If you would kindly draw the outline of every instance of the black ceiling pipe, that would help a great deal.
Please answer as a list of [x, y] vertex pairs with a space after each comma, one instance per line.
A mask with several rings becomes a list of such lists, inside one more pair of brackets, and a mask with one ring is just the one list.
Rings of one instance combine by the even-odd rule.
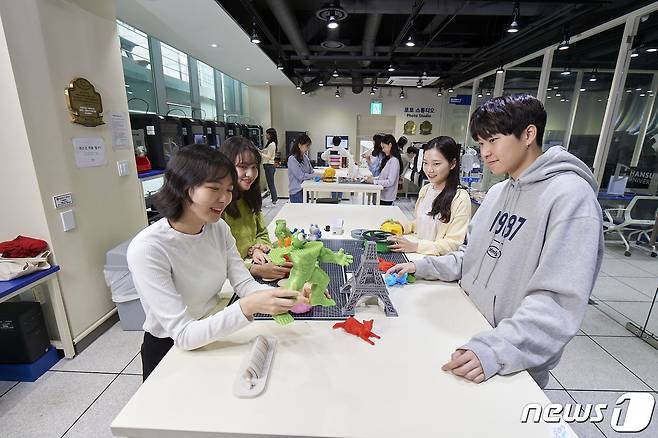
[[[373, 56], [377, 34], [381, 23], [382, 15], [378, 13], [368, 14], [366, 20], [362, 44], [363, 48], [363, 56]], [[364, 67], [368, 67], [372, 61], [365, 60], [360, 63]]]
[[288, 4], [285, 0], [266, 0], [272, 12], [292, 45], [299, 56], [306, 58], [301, 61], [305, 65], [309, 65], [312, 63], [306, 59], [310, 54], [308, 47], [299, 29], [298, 24]]

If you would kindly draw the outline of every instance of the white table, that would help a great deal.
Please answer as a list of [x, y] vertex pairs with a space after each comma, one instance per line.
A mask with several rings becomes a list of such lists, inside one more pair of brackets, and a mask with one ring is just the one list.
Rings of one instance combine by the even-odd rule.
[[[554, 427], [564, 428], [566, 436], [575, 436], [567, 425], [520, 424], [523, 406], [530, 402], [548, 405], [548, 399], [525, 371], [512, 376], [497, 376], [479, 386], [439, 370], [453, 351], [473, 334], [491, 328], [457, 284], [418, 281], [414, 284], [391, 289], [390, 296], [400, 316], [389, 319], [375, 306], [357, 308], [357, 319], [374, 319], [374, 332], [382, 337], [372, 346], [354, 336], [332, 329], [333, 321], [298, 321], [284, 328], [271, 321], [258, 321], [221, 341], [195, 351], [183, 351], [173, 348], [119, 414], [111, 426], [114, 434], [131, 437], [309, 436], [318, 437], [474, 437], [478, 436], [535, 437], [553, 437]], [[305, 226], [312, 221], [322, 223], [338, 215], [346, 220], [346, 233], [355, 228], [368, 228], [390, 217], [401, 219], [405, 217], [398, 207], [378, 207], [286, 204], [277, 217], [286, 219], [291, 227]], [[277, 336], [278, 343], [267, 388], [261, 396], [253, 399], [239, 399], [233, 396], [232, 387], [250, 340], [258, 334]]]
[[[301, 187], [303, 191], [303, 203], [316, 203], [320, 193], [329, 193], [333, 192], [348, 193], [352, 196], [361, 204], [366, 204], [378, 205], [383, 188], [381, 185], [361, 183], [352, 183], [328, 182], [308, 180], [302, 183]], [[336, 169], [336, 179], [349, 176], [348, 169], [344, 168]], [[358, 168], [358, 174], [354, 177], [361, 177], [372, 176], [370, 170], [366, 168]], [[315, 173], [321, 176], [327, 168], [324, 167], [315, 168]]]

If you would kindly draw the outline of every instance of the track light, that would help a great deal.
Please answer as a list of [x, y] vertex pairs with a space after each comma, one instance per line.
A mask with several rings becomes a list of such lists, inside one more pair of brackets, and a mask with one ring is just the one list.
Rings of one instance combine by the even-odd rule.
[[565, 76], [567, 76], [571, 74], [571, 72], [569, 68], [568, 67], [564, 67], [563, 71], [560, 74], [560, 75]]
[[412, 35], [410, 35], [405, 43], [405, 45], [408, 47], [414, 47], [415, 45], [415, 43], [413, 39]]
[[442, 89], [440, 86], [437, 91], [437, 96], [440, 97], [443, 95], [442, 90]]
[[405, 99], [406, 96], [405, 95], [404, 89], [401, 89], [399, 96], [400, 99]]
[[306, 91], [305, 90], [301, 90], [301, 95], [305, 95], [306, 93]]
[[579, 91], [581, 92], [585, 92], [586, 90], [586, 88], [580, 88]]
[[487, 90], [486, 93], [487, 96], [490, 96], [491, 95], [491, 91]]
[[427, 77], [428, 76], [426, 71], [423, 71], [422, 77]]
[[335, 16], [336, 15], [330, 15], [327, 23], [327, 27], [330, 29], [334, 29], [338, 28], [339, 24]]
[[448, 93], [453, 93], [454, 92], [453, 88], [449, 88], [448, 91]]
[[594, 73], [593, 72], [590, 78], [589, 77], [589, 82], [596, 82], [597, 80], [597, 79]]
[[258, 35], [256, 25], [255, 17], [253, 17], [252, 20], [252, 32], [251, 36], [250, 41], [255, 44], [259, 44], [261, 41]]
[[520, 8], [519, 2], [515, 2], [514, 4], [512, 21], [507, 30], [508, 33], [516, 33], [519, 31], [519, 27], [518, 23]]
[[558, 50], [563, 51], [569, 49], [570, 46], [569, 41], [569, 37], [565, 34], [564, 38], [563, 39], [559, 44], [557, 47]]
[[638, 57], [639, 55], [640, 54], [636, 51], [633, 51], [630, 56], [632, 58]]
[[422, 79], [419, 79], [416, 84], [417, 89], [418, 88], [422, 88], [423, 86], [423, 84]]
[[333, 73], [332, 74], [333, 77], [336, 78], [339, 76], [337, 69], [334, 69]]
[[390, 63], [387, 70], [390, 72], [391, 72], [395, 71], [395, 67], [393, 63]]
[[297, 83], [296, 85], [296, 89], [299, 90], [301, 90], [301, 86], [300, 83]]
[[483, 96], [482, 92], [480, 90], [477, 95], [478, 98], [482, 98]]
[[503, 69], [502, 65], [496, 70], [496, 74], [502, 74], [504, 73], [504, 69]]
[[284, 70], [284, 67], [282, 62], [281, 59], [278, 59], [277, 64], [277, 69], [281, 71]]
[[323, 81], [321, 79], [318, 84], [319, 87], [323, 87], [324, 85]]
[[336, 98], [340, 98], [341, 96], [340, 91], [338, 85], [336, 88], [335, 96]]
[[370, 91], [370, 95], [374, 95], [375, 94], [375, 90], [374, 87], [371, 87]]

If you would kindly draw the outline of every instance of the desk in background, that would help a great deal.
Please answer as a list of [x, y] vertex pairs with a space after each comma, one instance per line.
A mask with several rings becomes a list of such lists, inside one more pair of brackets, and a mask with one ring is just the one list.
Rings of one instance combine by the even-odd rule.
[[[528, 403], [550, 404], [549, 400], [526, 372], [508, 376], [497, 376], [479, 386], [439, 370], [455, 349], [479, 331], [491, 329], [487, 322], [456, 283], [418, 281], [414, 284], [388, 289], [400, 317], [387, 318], [377, 307], [357, 308], [357, 319], [374, 319], [374, 332], [381, 336], [373, 346], [351, 335], [331, 328], [335, 321], [298, 321], [288, 326], [280, 326], [273, 321], [257, 321], [222, 340], [195, 351], [184, 351], [173, 348], [110, 425], [114, 434], [131, 437], [221, 437], [236, 436], [390, 437], [447, 436], [565, 437], [576, 436], [565, 424], [520, 424], [523, 407]], [[310, 222], [322, 224], [338, 217], [345, 219], [345, 234], [335, 238], [345, 238], [355, 228], [371, 228], [388, 218], [402, 220], [406, 217], [398, 207], [380, 206], [285, 204], [275, 219], [286, 219], [289, 227], [306, 227]], [[233, 395], [233, 383], [250, 348], [249, 341], [259, 333], [277, 337], [278, 343], [266, 390], [260, 397], [240, 400]], [[272, 235], [275, 224], [274, 219], [268, 229]]]

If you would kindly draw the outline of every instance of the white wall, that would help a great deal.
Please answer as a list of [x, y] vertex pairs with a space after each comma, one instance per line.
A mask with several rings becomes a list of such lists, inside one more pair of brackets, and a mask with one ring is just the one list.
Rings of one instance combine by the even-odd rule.
[[[354, 95], [349, 87], [341, 87], [341, 98], [334, 98], [335, 87], [325, 87], [306, 95], [301, 95], [294, 87], [274, 86], [271, 90], [271, 109], [273, 125], [281, 139], [285, 139], [285, 130], [308, 131], [313, 143], [310, 156], [315, 157], [317, 151], [324, 150], [325, 135], [349, 135], [351, 144], [357, 139], [357, 115], [370, 115], [370, 101], [379, 95], [371, 96], [367, 87], [360, 95]], [[457, 135], [441, 130], [442, 113], [447, 110], [451, 115], [457, 105], [448, 104], [448, 96], [436, 97], [436, 89], [423, 89], [409, 88], [405, 89], [406, 99], [399, 99], [399, 88], [383, 89], [383, 115], [396, 117], [395, 131], [391, 133], [397, 138], [403, 135], [403, 125], [408, 120], [414, 120], [418, 126], [423, 120], [428, 120], [434, 125], [430, 135], [420, 135], [417, 127], [417, 135], [407, 135], [409, 141], [427, 141], [439, 135]], [[434, 112], [429, 118], [409, 117], [404, 111], [405, 107], [421, 108], [434, 108]], [[468, 114], [468, 105], [457, 109], [464, 114]], [[456, 138], [456, 142], [461, 142], [462, 138]], [[455, 90], [454, 96], [461, 90]], [[467, 121], [459, 121], [460, 125]]]
[[[104, 282], [102, 271], [106, 250], [131, 237], [146, 224], [143, 201], [140, 197], [132, 149], [112, 150], [109, 125], [90, 128], [71, 123], [64, 98], [64, 90], [73, 78], [82, 77], [88, 79], [102, 96], [106, 123], [110, 112], [121, 111], [128, 114], [113, 2], [101, 0], [24, 0], [0, 2], [0, 11], [8, 52], [0, 49], [0, 65], [4, 66], [0, 86], [3, 99], [2, 112], [12, 122], [4, 137], [12, 140], [0, 143], [2, 170], [10, 169], [12, 187], [23, 192], [19, 201], [6, 188], [1, 191], [0, 202], [11, 209], [12, 221], [0, 229], [0, 237], [3, 241], [20, 233], [35, 235], [49, 240], [55, 260], [62, 268], [59, 277], [73, 336], [77, 336], [113, 308], [109, 291]], [[108, 165], [80, 169], [75, 166], [71, 139], [76, 137], [103, 137], [107, 146]], [[58, 211], [53, 208], [51, 196], [72, 191], [77, 229], [63, 233]], [[116, 160], [129, 160], [131, 177], [119, 177], [116, 170]]]

